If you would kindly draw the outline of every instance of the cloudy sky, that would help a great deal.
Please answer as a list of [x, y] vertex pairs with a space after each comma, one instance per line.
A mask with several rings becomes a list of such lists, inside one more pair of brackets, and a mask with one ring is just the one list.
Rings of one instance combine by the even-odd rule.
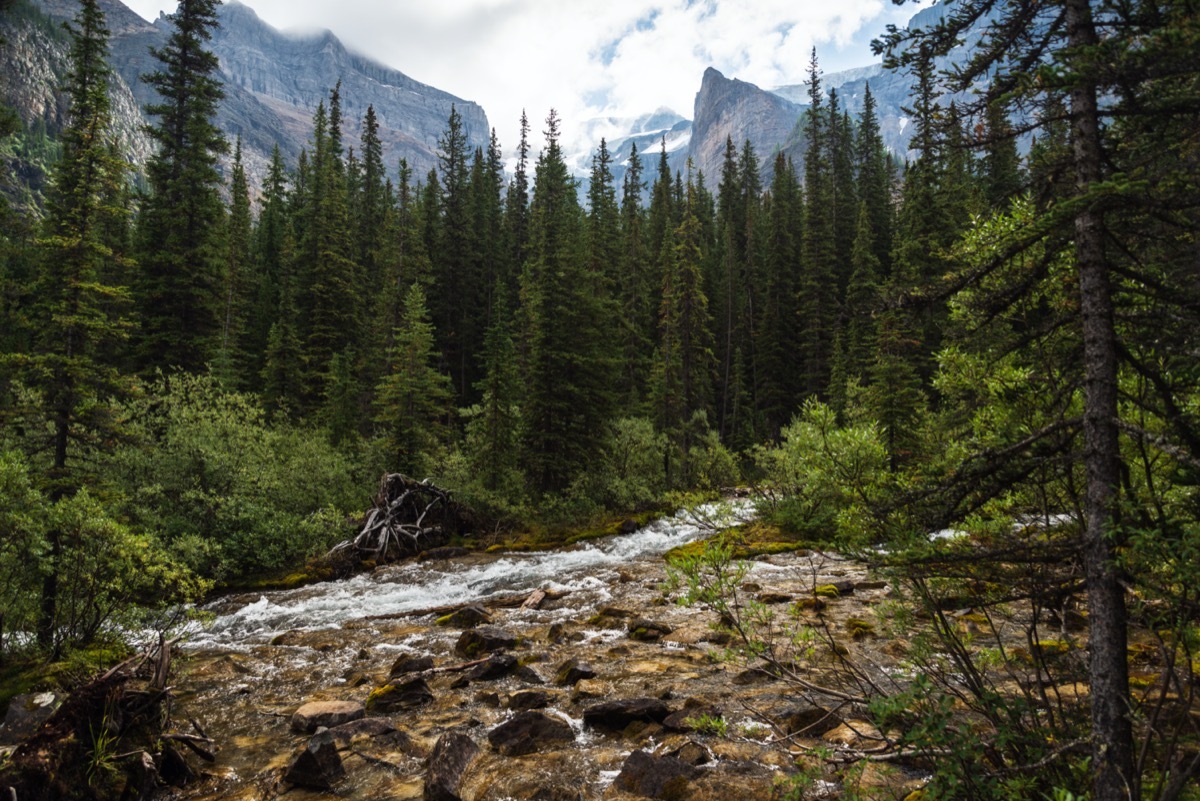
[[[330, 29], [348, 46], [424, 82], [482, 104], [507, 153], [515, 146], [520, 111], [526, 108], [536, 136], [550, 107], [556, 108], [562, 119], [566, 144], [621, 132], [589, 121], [607, 117], [628, 118], [667, 107], [690, 119], [703, 70], [710, 65], [726, 74], [767, 88], [802, 82], [812, 46], [816, 46], [823, 71], [830, 72], [873, 62], [868, 43], [891, 22], [903, 23], [917, 10], [913, 3], [897, 9], [890, 0], [507, 0], [243, 0], [267, 22], [282, 30]], [[147, 20], [175, 9], [175, 0], [124, 0]]]

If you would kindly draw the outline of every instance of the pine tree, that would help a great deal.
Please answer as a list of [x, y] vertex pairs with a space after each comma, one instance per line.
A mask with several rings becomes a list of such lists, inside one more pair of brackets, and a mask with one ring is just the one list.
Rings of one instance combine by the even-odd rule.
[[298, 254], [301, 261], [294, 273], [299, 289], [297, 296], [303, 312], [302, 337], [306, 372], [306, 406], [316, 406], [323, 396], [332, 358], [359, 340], [360, 320], [357, 286], [361, 286], [359, 266], [354, 262], [345, 165], [341, 154], [340, 84], [331, 92], [329, 113], [321, 103], [315, 113], [309, 191], [298, 198], [303, 205], [303, 237]]
[[503, 284], [498, 282], [493, 294], [493, 307], [490, 314], [491, 320], [480, 355], [483, 377], [475, 389], [482, 395], [478, 411], [467, 427], [467, 440], [470, 458], [480, 482], [486, 490], [510, 497], [518, 495], [524, 480], [519, 471], [521, 424], [520, 398], [522, 393], [516, 350], [511, 333], [511, 323], [506, 294]]
[[713, 358], [711, 324], [705, 292], [702, 267], [705, 257], [705, 244], [696, 210], [697, 199], [694, 184], [689, 180], [681, 221], [673, 233], [670, 248], [664, 259], [656, 401], [659, 414], [659, 428], [672, 437], [679, 455], [679, 477], [672, 476], [673, 468], [668, 464], [668, 483], [677, 477], [686, 486], [688, 478], [688, 456], [699, 432], [693, 430], [693, 421], [706, 418], [710, 411]]
[[802, 353], [805, 393], [823, 395], [828, 383], [838, 301], [837, 272], [837, 239], [832, 168], [831, 119], [822, 94], [819, 65], [814, 47], [809, 68], [809, 107], [805, 121], [808, 143], [805, 162], [806, 223], [804, 245], [804, 269], [800, 290], [800, 311], [803, 332]]
[[803, 375], [803, 363], [797, 364], [796, 357], [802, 353], [797, 278], [800, 274], [803, 239], [803, 195], [792, 164], [781, 152], [776, 157], [772, 182], [766, 210], [766, 244], [762, 269], [763, 282], [755, 346], [761, 368], [757, 397], [768, 435], [774, 435], [789, 421], [803, 388], [799, 380]]
[[617, 280], [616, 297], [622, 311], [618, 323], [620, 334], [622, 405], [634, 415], [646, 399], [645, 393], [656, 320], [655, 311], [651, 302], [653, 294], [650, 274], [651, 266], [645, 242], [646, 215], [641, 201], [646, 186], [642, 177], [642, 163], [635, 144], [631, 148], [623, 183], [620, 216], [620, 233], [619, 276]]
[[240, 136], [236, 143], [230, 181], [230, 212], [226, 221], [225, 242], [226, 257], [223, 276], [221, 329], [219, 342], [212, 363], [212, 369], [224, 385], [231, 388], [241, 388], [247, 372], [246, 332], [252, 303], [251, 268], [252, 223], [248, 183], [242, 159], [242, 144]]
[[530, 128], [526, 114], [523, 110], [520, 121], [520, 135], [514, 172], [505, 197], [504, 222], [510, 262], [514, 273], [511, 278], [510, 287], [515, 293], [517, 275], [525, 261], [528, 250], [529, 238], [529, 202], [528, 163], [529, 152], [528, 135]]
[[[119, 434], [121, 428], [112, 401], [124, 393], [127, 386], [114, 365], [114, 350], [128, 335], [128, 322], [121, 316], [129, 301], [127, 290], [104, 279], [120, 275], [130, 265], [104, 234], [112, 229], [109, 219], [125, 217], [126, 210], [113, 202], [127, 178], [127, 165], [115, 158], [110, 144], [112, 115], [109, 97], [108, 30], [97, 0], [84, 0], [71, 28], [71, 65], [65, 90], [70, 101], [68, 121], [62, 135], [63, 155], [55, 170], [43, 237], [37, 241], [43, 262], [34, 312], [37, 336], [31, 353], [17, 362], [25, 381], [39, 392], [41, 420], [33, 425], [49, 433], [45, 445], [50, 452], [46, 484], [52, 502], [74, 495], [89, 481], [87, 464]], [[58, 650], [59, 581], [65, 534], [54, 528], [48, 532], [49, 553], [44, 572], [37, 640], [42, 647]]]
[[174, 29], [163, 48], [150, 50], [161, 69], [142, 78], [158, 93], [159, 101], [146, 106], [146, 112], [159, 120], [146, 130], [158, 147], [146, 168], [151, 193], [142, 206], [139, 228], [141, 276], [138, 288], [138, 309], [141, 322], [140, 359], [143, 368], [166, 366], [198, 371], [212, 354], [220, 329], [221, 256], [219, 236], [223, 211], [217, 157], [227, 151], [227, 143], [213, 121], [223, 93], [217, 74], [218, 58], [205, 47], [218, 23], [216, 13], [217, 0], [181, 0], [176, 12], [168, 18]]
[[613, 408], [614, 359], [610, 349], [602, 298], [597, 295], [598, 280], [586, 268], [584, 217], [578, 203], [575, 184], [563, 159], [557, 113], [552, 110], [547, 118], [546, 145], [537, 162], [531, 208], [529, 256], [522, 277], [521, 290], [525, 368], [525, 470], [537, 492], [558, 492], [570, 485], [595, 452]]
[[413, 284], [406, 294], [402, 321], [395, 333], [394, 344], [389, 354], [389, 370], [376, 388], [375, 420], [382, 428], [389, 452], [388, 469], [413, 474], [426, 470], [430, 464], [426, 461], [444, 436], [445, 421], [450, 411], [453, 394], [450, 380], [436, 369], [436, 355], [433, 327], [425, 300], [425, 295], [419, 284]]
[[469, 319], [479, 307], [472, 307], [472, 289], [477, 288], [476, 276], [472, 275], [472, 255], [476, 246], [476, 231], [472, 225], [470, 203], [470, 176], [468, 164], [467, 141], [461, 116], [453, 105], [446, 128], [439, 141], [441, 204], [439, 239], [435, 248], [430, 251], [436, 274], [436, 290], [431, 308], [441, 340], [441, 347], [445, 361], [449, 365], [457, 399], [464, 400], [470, 388], [468, 364], [470, 359], [467, 342]]
[[868, 226], [872, 236], [871, 248], [878, 262], [881, 276], [887, 276], [890, 272], [893, 219], [892, 199], [893, 181], [890, 157], [884, 144], [880, 130], [876, 103], [868, 83], [864, 90], [863, 109], [859, 119], [857, 139], [855, 145], [858, 173], [857, 197], [867, 206]]

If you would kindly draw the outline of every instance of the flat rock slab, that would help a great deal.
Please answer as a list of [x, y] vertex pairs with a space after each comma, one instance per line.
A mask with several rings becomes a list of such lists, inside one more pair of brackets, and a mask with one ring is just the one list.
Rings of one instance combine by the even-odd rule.
[[62, 702], [62, 697], [52, 692], [20, 694], [12, 698], [0, 729], [0, 745], [15, 745], [34, 733], [42, 723], [48, 719]]
[[320, 727], [332, 728], [365, 717], [365, 708], [362, 703], [351, 701], [321, 701], [304, 704], [291, 717], [291, 730], [300, 733], [313, 733]]

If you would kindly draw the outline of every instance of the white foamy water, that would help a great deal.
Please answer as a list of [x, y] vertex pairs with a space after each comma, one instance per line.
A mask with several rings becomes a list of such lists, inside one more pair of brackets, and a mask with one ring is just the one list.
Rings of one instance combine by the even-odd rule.
[[215, 602], [208, 609], [218, 614], [209, 624], [194, 627], [187, 637], [188, 647], [201, 648], [262, 643], [285, 631], [335, 629], [350, 620], [377, 615], [388, 615], [441, 606], [484, 600], [496, 595], [542, 588], [574, 591], [599, 588], [604, 584], [593, 575], [596, 571], [616, 567], [643, 557], [659, 555], [672, 548], [711, 535], [714, 531], [749, 519], [754, 512], [749, 502], [739, 501], [730, 505], [708, 506], [657, 521], [631, 534], [616, 536], [562, 550], [533, 554], [510, 554], [482, 563], [411, 563], [294, 590], [265, 593], [255, 601], [228, 612], [217, 612], [229, 607], [228, 599]]

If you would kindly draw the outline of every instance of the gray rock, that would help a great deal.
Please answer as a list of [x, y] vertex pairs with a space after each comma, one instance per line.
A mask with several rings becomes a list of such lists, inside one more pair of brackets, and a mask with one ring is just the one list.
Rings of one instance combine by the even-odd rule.
[[616, 788], [638, 796], [657, 799], [690, 797], [687, 791], [688, 780], [696, 776], [699, 772], [697, 768], [677, 758], [669, 756], [656, 757], [643, 750], [637, 750], [630, 754], [614, 782]]
[[394, 661], [389, 671], [388, 679], [389, 683], [397, 678], [408, 674], [423, 672], [434, 668], [434, 659], [428, 655], [403, 654]]
[[468, 736], [459, 732], [448, 732], [439, 738], [427, 761], [427, 769], [423, 794], [424, 801], [462, 801], [460, 794], [463, 779], [471, 764], [480, 752], [479, 746]]
[[414, 708], [434, 701], [434, 695], [426, 682], [421, 678], [415, 678], [398, 684], [389, 684], [372, 692], [368, 699], [367, 706], [371, 711], [386, 714]]
[[455, 645], [455, 653], [467, 658], [478, 658], [488, 653], [516, 647], [517, 636], [498, 628], [489, 626], [482, 626], [477, 628], [467, 630], [462, 633]]
[[537, 752], [547, 748], [574, 742], [575, 736], [570, 726], [560, 719], [551, 717], [539, 711], [526, 711], [520, 713], [490, 731], [488, 735], [489, 742], [495, 750], [508, 756], [518, 756]]
[[634, 721], [660, 723], [671, 713], [666, 704], [658, 699], [644, 698], [611, 701], [592, 706], [583, 711], [583, 725], [615, 731], [621, 731]]
[[291, 727], [293, 731], [301, 733], [313, 733], [320, 727], [330, 728], [365, 717], [365, 710], [364, 704], [354, 701], [322, 701], [303, 704], [291, 717]]
[[284, 780], [298, 786], [320, 790], [331, 790], [336, 782], [345, 776], [345, 770], [337, 750], [334, 738], [328, 730], [319, 732], [311, 738], [304, 748], [293, 760], [284, 774]]
[[52, 692], [19, 694], [12, 698], [0, 729], [0, 745], [15, 745], [34, 733], [54, 712], [62, 702], [62, 697]]
[[508, 654], [492, 654], [485, 662], [473, 668], [466, 674], [466, 678], [471, 681], [487, 681], [500, 679], [513, 673], [518, 666], [517, 658]]
[[455, 628], [469, 629], [484, 624], [492, 623], [492, 617], [483, 606], [475, 604], [461, 608], [437, 621], [438, 625], [442, 625]]
[[556, 671], [554, 683], [560, 686], [572, 686], [581, 680], [595, 678], [597, 674], [592, 667], [575, 658], [571, 658], [560, 665]]

